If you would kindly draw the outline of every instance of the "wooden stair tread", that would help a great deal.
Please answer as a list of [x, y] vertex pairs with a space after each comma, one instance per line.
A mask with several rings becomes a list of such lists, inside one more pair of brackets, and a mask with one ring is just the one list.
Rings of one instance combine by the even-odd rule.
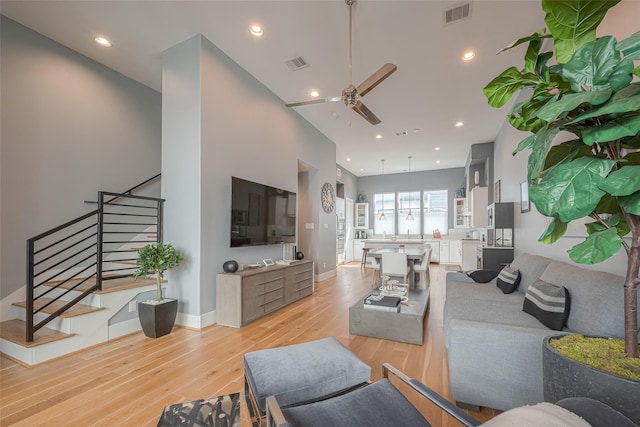
[[35, 332], [33, 342], [27, 343], [25, 338], [26, 330], [26, 322], [16, 319], [0, 322], [0, 338], [4, 339], [24, 347], [30, 348], [63, 339], [70, 338], [76, 334], [67, 334], [44, 327]]
[[[50, 302], [55, 301], [41, 311], [41, 312], [47, 314], [52, 314], [59, 309], [62, 308], [67, 301], [58, 300], [56, 301], [50, 298], [42, 298], [35, 300], [34, 309], [39, 309]], [[103, 308], [90, 306], [83, 304], [76, 304], [60, 315], [63, 318], [69, 318], [93, 312], [103, 310]], [[26, 308], [26, 301], [22, 301], [11, 304], [14, 306]]]
[[[151, 285], [155, 285], [155, 278], [147, 279], [141, 279], [135, 280], [129, 277], [121, 278], [102, 281], [102, 290], [93, 292], [96, 294], [104, 294], [129, 289]], [[58, 289], [71, 289], [85, 278], [76, 278], [60, 285]], [[91, 278], [74, 289], [81, 292], [86, 290], [96, 284], [95, 278]], [[48, 282], [44, 285], [53, 286], [60, 281], [56, 282]]]

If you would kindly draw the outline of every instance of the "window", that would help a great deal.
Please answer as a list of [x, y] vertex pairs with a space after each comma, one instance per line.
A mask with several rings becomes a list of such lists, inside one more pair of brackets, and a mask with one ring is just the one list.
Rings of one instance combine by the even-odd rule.
[[448, 191], [446, 190], [423, 191], [423, 222], [424, 220], [423, 231], [424, 234], [431, 234], [436, 229], [440, 231], [442, 235], [448, 234]]
[[[380, 235], [384, 233], [391, 235], [395, 235], [396, 203], [395, 193], [383, 193], [379, 194], [374, 194], [374, 234], [378, 234]], [[381, 219], [382, 214], [384, 214], [383, 218]]]
[[414, 192], [398, 192], [398, 230], [400, 235], [411, 234], [416, 235], [421, 234], [420, 229], [421, 223], [420, 194], [419, 190]]

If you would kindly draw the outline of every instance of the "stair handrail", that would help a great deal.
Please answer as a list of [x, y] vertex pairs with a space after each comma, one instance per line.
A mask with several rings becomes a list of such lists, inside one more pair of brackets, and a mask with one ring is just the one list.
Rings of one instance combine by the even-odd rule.
[[[155, 234], [155, 240], [134, 241], [144, 243], [162, 242], [163, 208], [164, 199], [155, 197], [109, 192], [98, 192], [98, 208], [28, 239], [27, 244], [26, 326], [26, 342], [33, 342], [35, 332], [79, 302], [91, 293], [102, 289], [102, 280], [131, 276], [133, 267], [108, 270], [103, 269], [103, 254], [133, 252], [133, 249], [108, 251], [104, 249], [104, 244], [117, 244], [126, 242], [104, 240], [105, 234]], [[95, 277], [95, 283], [76, 297], [35, 325], [35, 315], [88, 281]], [[151, 219], [151, 223], [134, 221], [130, 222], [113, 222], [104, 220], [105, 216], [143, 217]], [[69, 272], [69, 276], [59, 281], [48, 290], [35, 295], [35, 290], [57, 276]], [[49, 294], [55, 289], [63, 292], [35, 310], [35, 301]], [[36, 250], [36, 243], [59, 232], [67, 234], [51, 243], [47, 241], [45, 246]], [[155, 209], [155, 215], [105, 210], [112, 207], [128, 210]], [[36, 276], [47, 276], [45, 273], [59, 267], [64, 269], [40, 283], [35, 284]], [[147, 231], [129, 231], [126, 226], [155, 226], [155, 232]], [[69, 228], [83, 221], [91, 220], [95, 216], [95, 222], [89, 221], [89, 225], [78, 231]], [[76, 263], [64, 268], [66, 262], [82, 254], [87, 255]], [[158, 177], [159, 174], [127, 190], [132, 191]], [[94, 238], [94, 242], [76, 252], [78, 245]], [[49, 261], [55, 262], [37, 273], [35, 268]], [[83, 238], [81, 234], [95, 227], [97, 231]], [[124, 198], [135, 200], [128, 203], [113, 203]], [[104, 231], [104, 224], [114, 227], [116, 231]], [[116, 259], [107, 261], [115, 263], [132, 259]], [[83, 269], [74, 273], [70, 271], [79, 265]], [[77, 236], [76, 241], [68, 245], [67, 240]], [[37, 254], [41, 254], [46, 257], [35, 262]], [[68, 283], [73, 286], [69, 288], [61, 288]], [[53, 254], [45, 253], [49, 249], [55, 252]], [[114, 273], [105, 278], [105, 272]], [[95, 256], [95, 262], [91, 264], [90, 259]], [[56, 245], [62, 245], [63, 241], [65, 246], [61, 249]], [[144, 204], [136, 204], [136, 199]], [[82, 264], [89, 260], [89, 265]], [[90, 273], [88, 277], [81, 276]], [[116, 227], [123, 227], [119, 231]], [[79, 282], [73, 284], [74, 279]]]
[[[160, 177], [161, 177], [162, 173], [158, 173], [152, 177], [138, 184], [131, 188], [120, 193], [119, 194], [129, 195], [134, 191], [150, 182], [155, 180]], [[89, 204], [98, 204], [98, 202], [96, 201], [84, 201], [84, 203]], [[106, 202], [111, 202], [119, 198], [120, 198], [120, 196], [116, 196]]]

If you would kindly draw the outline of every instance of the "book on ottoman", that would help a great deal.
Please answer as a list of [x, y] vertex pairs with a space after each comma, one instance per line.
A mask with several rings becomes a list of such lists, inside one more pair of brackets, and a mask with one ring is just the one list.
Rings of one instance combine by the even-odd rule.
[[371, 294], [365, 297], [364, 304], [364, 308], [367, 309], [384, 311], [395, 312], [400, 312], [400, 308], [401, 298], [394, 296], [385, 296], [377, 294]]

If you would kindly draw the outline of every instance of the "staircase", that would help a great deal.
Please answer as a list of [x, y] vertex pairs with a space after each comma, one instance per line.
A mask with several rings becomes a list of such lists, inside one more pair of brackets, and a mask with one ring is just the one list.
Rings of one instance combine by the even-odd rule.
[[134, 281], [130, 276], [136, 269], [137, 249], [147, 244], [162, 241], [162, 213], [163, 199], [131, 195], [132, 191], [158, 177], [159, 175], [123, 193], [98, 192], [97, 209], [27, 240], [27, 271], [26, 300], [12, 304], [14, 319], [0, 323], [0, 353], [30, 366], [140, 330], [137, 314], [137, 300], [141, 294], [155, 290], [155, 279]]

